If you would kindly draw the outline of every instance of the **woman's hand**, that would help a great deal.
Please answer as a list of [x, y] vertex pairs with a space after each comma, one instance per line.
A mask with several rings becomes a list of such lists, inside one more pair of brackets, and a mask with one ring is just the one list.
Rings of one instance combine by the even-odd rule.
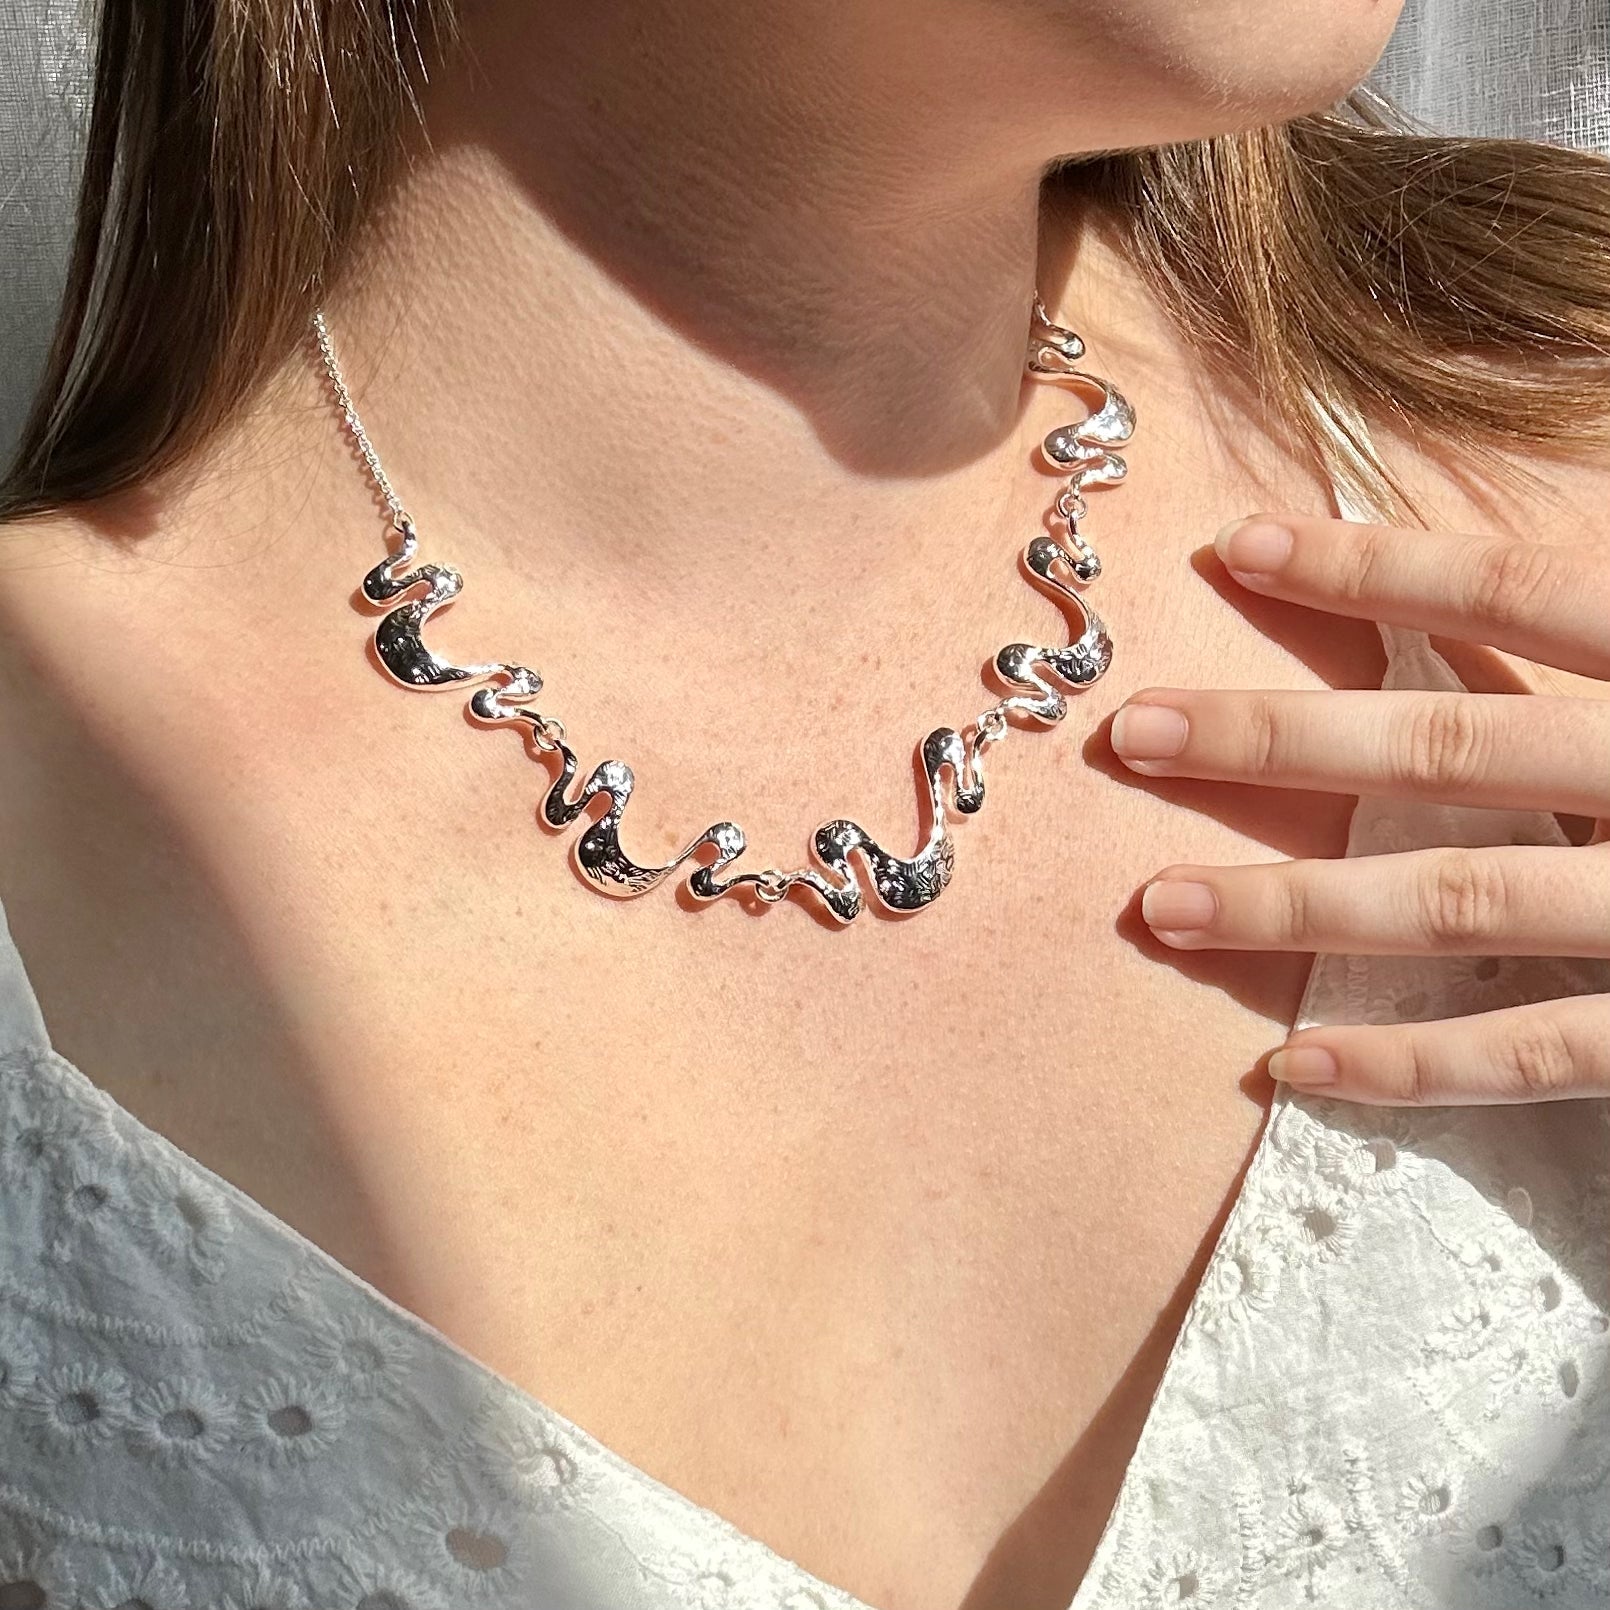
[[[1137, 692], [1113, 717], [1112, 746], [1135, 772], [1507, 808], [1545, 809], [1598, 819], [1596, 835], [1586, 846], [1451, 848], [1245, 866], [1169, 865], [1143, 891], [1143, 917], [1171, 947], [1325, 952], [1610, 957], [1610, 698], [1409, 691], [1212, 691], [1152, 688]], [[1219, 534], [1215, 547], [1236, 581], [1259, 594], [1492, 646], [1587, 676], [1610, 679], [1610, 547], [1556, 546], [1281, 515], [1237, 522]], [[1610, 995], [1577, 995], [1435, 1022], [1310, 1028], [1297, 1032], [1269, 1060], [1272, 1077], [1363, 1102], [1449, 1104], [1610, 1095]]]

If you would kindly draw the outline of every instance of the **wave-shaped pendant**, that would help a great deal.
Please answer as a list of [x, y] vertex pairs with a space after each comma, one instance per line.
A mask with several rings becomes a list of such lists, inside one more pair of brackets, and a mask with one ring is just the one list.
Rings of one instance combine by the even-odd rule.
[[1065, 524], [1065, 541], [1041, 534], [1027, 544], [1022, 557], [1032, 578], [1075, 610], [1081, 629], [1063, 648], [1012, 642], [995, 655], [994, 668], [1011, 691], [962, 731], [943, 726], [927, 734], [920, 746], [928, 828], [912, 856], [896, 855], [851, 818], [837, 818], [818, 826], [810, 844], [817, 864], [789, 870], [728, 871], [747, 849], [739, 825], [724, 820], [708, 827], [667, 862], [645, 865], [632, 860], [623, 846], [620, 829], [636, 782], [631, 767], [621, 760], [602, 760], [571, 792], [582, 767], [561, 723], [532, 707], [544, 684], [536, 670], [509, 662], [460, 666], [442, 659], [423, 641], [426, 622], [462, 592], [462, 577], [449, 566], [415, 562], [419, 539], [412, 521], [396, 507], [393, 524], [398, 543], [362, 580], [366, 603], [385, 611], [373, 636], [379, 662], [397, 683], [415, 689], [474, 688], [469, 709], [481, 723], [524, 725], [537, 749], [559, 755], [559, 772], [541, 804], [543, 821], [562, 830], [586, 815], [595, 797], [607, 797], [609, 807], [586, 824], [574, 846], [575, 866], [593, 887], [611, 896], [633, 898], [657, 887], [692, 862], [686, 887], [705, 902], [746, 888], [769, 904], [799, 888], [809, 892], [840, 922], [852, 921], [866, 906], [858, 865], [870, 873], [870, 892], [888, 913], [909, 913], [932, 905], [952, 880], [955, 854], [948, 818], [976, 813], [984, 801], [983, 752], [1007, 732], [1013, 712], [1045, 725], [1061, 722], [1068, 710], [1068, 694], [1089, 687], [1107, 671], [1113, 650], [1106, 626], [1075, 588], [1099, 577], [1100, 559], [1079, 530], [1087, 489], [1121, 483], [1128, 467], [1116, 450], [1132, 436], [1136, 419], [1130, 404], [1103, 380], [1075, 367], [1085, 348], [1077, 335], [1050, 322], [1036, 302], [1027, 371], [1067, 383], [1093, 400], [1086, 418], [1049, 433], [1041, 447], [1047, 465], [1068, 477], [1053, 506]]

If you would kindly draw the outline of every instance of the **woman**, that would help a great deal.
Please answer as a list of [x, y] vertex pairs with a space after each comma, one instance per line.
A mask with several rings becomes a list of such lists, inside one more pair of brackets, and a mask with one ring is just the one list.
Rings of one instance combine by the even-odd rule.
[[[1606, 882], [1587, 822], [1602, 806], [1603, 559], [1589, 543], [1605, 473], [1606, 168], [1560, 152], [1416, 139], [1327, 108], [1366, 72], [1393, 19], [1370, 0], [1280, 10], [1135, 0], [1077, 15], [1017, 0], [935, 6], [543, 5], [364, 8], [107, 5], [81, 249], [54, 368], [6, 490], [3, 894], [20, 957], [7, 978], [5, 1587], [19, 1605], [995, 1607], [1602, 1604], [1606, 1587], [1605, 1105], [1597, 1057]], [[981, 668], [991, 697], [1048, 701], [989, 723], [989, 807], [881, 887], [856, 823], [906, 855], [912, 737], [973, 708]], [[979, 784], [943, 742], [913, 768], [943, 813]], [[1082, 478], [1113, 667], [1076, 580]], [[801, 833], [818, 822], [816, 884], [771, 877], [718, 899], [711, 878], [802, 866]], [[1092, 352], [1034, 323], [1037, 368], [1101, 381], [1023, 385], [1034, 293]], [[1061, 732], [1033, 646], [1075, 640]], [[613, 756], [606, 780], [613, 840], [569, 810]], [[1063, 546], [1045, 577], [1008, 562], [1047, 529]], [[1271, 1103], [1264, 1058], [1292, 1023], [1286, 1094]], [[859, 918], [822, 900], [852, 875]], [[1063, 430], [1056, 481], [1036, 445]]]

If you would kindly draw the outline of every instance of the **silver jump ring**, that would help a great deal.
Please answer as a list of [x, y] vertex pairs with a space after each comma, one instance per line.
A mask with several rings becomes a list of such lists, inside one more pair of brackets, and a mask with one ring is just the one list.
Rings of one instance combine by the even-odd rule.
[[[955, 855], [946, 812], [974, 813], [984, 801], [983, 750], [1011, 730], [1011, 710], [1051, 725], [1064, 719], [1067, 697], [1050, 678], [1078, 691], [1105, 675], [1113, 649], [1104, 622], [1084, 604], [1073, 584], [1099, 575], [1099, 560], [1075, 527], [1085, 508], [1081, 485], [1113, 485], [1124, 478], [1125, 463], [1113, 449], [1129, 440], [1134, 428], [1134, 410], [1111, 385], [1074, 367], [1085, 348], [1077, 334], [1051, 322], [1037, 299], [1026, 362], [1027, 372], [1100, 390], [1102, 400], [1095, 412], [1055, 433], [1060, 450], [1047, 456], [1064, 469], [1066, 482], [1056, 500], [1078, 562], [1048, 534], [1037, 534], [1019, 554], [1032, 579], [1081, 610], [1080, 635], [1064, 647], [1012, 642], [995, 655], [995, 670], [1016, 692], [979, 716], [969, 739], [948, 725], [934, 728], [920, 744], [928, 834], [913, 856], [883, 847], [861, 824], [842, 816], [819, 826], [810, 845], [824, 872], [806, 868], [721, 876], [746, 847], [745, 836], [735, 822], [715, 822], [663, 865], [639, 865], [621, 844], [620, 821], [635, 787], [632, 769], [613, 758], [592, 767], [577, 799], [568, 794], [579, 765], [561, 721], [529, 708], [543, 686], [538, 672], [505, 662], [460, 666], [437, 654], [422, 636], [426, 621], [462, 591], [462, 576], [446, 564], [413, 561], [418, 539], [412, 518], [387, 478], [351, 399], [321, 309], [312, 315], [321, 357], [345, 423], [402, 539], [361, 581], [363, 602], [384, 612], [371, 638], [384, 671], [403, 687], [437, 689], [491, 682], [471, 695], [469, 712], [487, 723], [521, 721], [539, 750], [564, 749], [565, 766], [543, 801], [543, 821], [555, 828], [575, 822], [599, 793], [610, 798], [612, 811], [587, 823], [576, 862], [602, 893], [631, 898], [659, 885], [706, 845], [719, 851], [713, 862], [699, 866], [686, 885], [701, 900], [752, 886], [763, 903], [779, 903], [797, 886], [816, 896], [835, 919], [848, 923], [862, 911], [869, 891], [888, 912], [911, 912], [933, 903], [950, 883]], [[871, 874], [870, 890], [861, 883], [862, 868]]]
[[1057, 496], [1054, 506], [1057, 513], [1072, 524], [1085, 517], [1088, 512], [1088, 505], [1083, 495], [1070, 485], [1062, 490]]
[[754, 887], [757, 895], [764, 903], [771, 904], [777, 903], [786, 897], [788, 890], [788, 883], [785, 875], [773, 868], [758, 873]]
[[994, 743], [1007, 733], [1009, 726], [1006, 716], [999, 706], [994, 706], [980, 714], [975, 723], [980, 747]]

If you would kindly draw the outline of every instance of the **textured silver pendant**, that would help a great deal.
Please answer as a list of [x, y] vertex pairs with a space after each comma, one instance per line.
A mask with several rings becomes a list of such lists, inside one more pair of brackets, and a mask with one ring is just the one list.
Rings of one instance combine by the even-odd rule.
[[693, 862], [686, 884], [696, 899], [710, 900], [747, 887], [768, 904], [799, 888], [808, 890], [842, 923], [857, 917], [865, 902], [857, 865], [869, 872], [872, 893], [888, 912], [912, 912], [932, 904], [949, 884], [955, 862], [949, 814], [974, 814], [984, 800], [983, 753], [1009, 730], [1013, 711], [1047, 726], [1062, 721], [1068, 710], [1067, 690], [1078, 693], [1107, 671], [1112, 649], [1106, 626], [1076, 589], [1100, 575], [1100, 559], [1080, 531], [1088, 489], [1120, 483], [1128, 468], [1116, 449], [1131, 438], [1136, 421], [1129, 403], [1106, 382], [1076, 367], [1085, 349], [1077, 334], [1052, 323], [1036, 300], [1027, 361], [1028, 373], [1068, 383], [1090, 405], [1086, 418], [1053, 431], [1041, 445], [1046, 464], [1067, 477], [1053, 505], [1065, 536], [1038, 535], [1022, 556], [1032, 577], [1050, 593], [1073, 604], [1083, 628], [1073, 642], [1058, 649], [1013, 642], [1000, 650], [993, 664], [1012, 692], [984, 711], [963, 731], [937, 727], [920, 744], [929, 827], [922, 845], [908, 858], [891, 853], [854, 820], [840, 818], [821, 824], [812, 838], [816, 866], [728, 873], [747, 847], [744, 833], [734, 822], [717, 822], [662, 865], [639, 865], [622, 848], [621, 825], [635, 782], [627, 763], [608, 759], [594, 766], [572, 795], [581, 766], [560, 722], [533, 707], [543, 683], [536, 670], [509, 662], [459, 666], [440, 658], [423, 641], [426, 622], [460, 593], [463, 579], [449, 566], [416, 562], [418, 533], [385, 479], [340, 376], [321, 313], [313, 317], [321, 351], [346, 419], [393, 512], [396, 546], [362, 581], [363, 599], [386, 612], [373, 633], [378, 659], [392, 678], [408, 688], [474, 687], [469, 709], [481, 723], [523, 725], [538, 751], [559, 755], [559, 772], [543, 800], [542, 817], [554, 829], [568, 828], [602, 794], [609, 808], [585, 826], [574, 846], [575, 865], [595, 888], [617, 897], [645, 894]]

